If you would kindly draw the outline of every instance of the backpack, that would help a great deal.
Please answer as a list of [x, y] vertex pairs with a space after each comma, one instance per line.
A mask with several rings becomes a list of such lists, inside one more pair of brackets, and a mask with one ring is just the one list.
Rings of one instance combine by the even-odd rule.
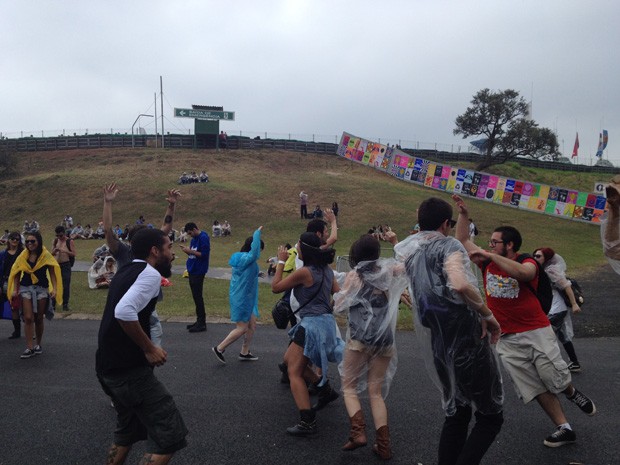
[[474, 236], [477, 236], [479, 233], [477, 226], [474, 225]]
[[[580, 286], [577, 281], [572, 278], [568, 277], [566, 279], [570, 282], [573, 293], [577, 304], [581, 307], [585, 302], [582, 290]], [[567, 307], [571, 308], [571, 304], [567, 294], [564, 290], [561, 290], [560, 293]]]
[[[535, 261], [538, 271], [538, 289], [534, 290], [532, 286], [528, 283], [526, 284], [539, 301], [545, 314], [548, 314], [551, 308], [553, 297], [551, 280], [539, 263]], [[534, 258], [528, 254], [520, 254], [515, 261], [521, 263], [528, 258]]]

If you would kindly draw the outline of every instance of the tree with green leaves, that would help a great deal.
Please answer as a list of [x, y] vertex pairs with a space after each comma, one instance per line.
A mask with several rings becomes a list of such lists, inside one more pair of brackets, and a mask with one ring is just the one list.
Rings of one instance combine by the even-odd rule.
[[482, 146], [483, 158], [476, 168], [480, 170], [495, 164], [500, 164], [520, 156], [524, 156], [537, 159], [544, 158], [555, 160], [559, 157], [557, 137], [549, 128], [539, 128], [537, 123], [528, 117], [528, 104], [518, 92], [510, 89], [494, 92], [486, 88], [476, 93], [465, 113], [457, 117], [455, 122], [456, 127], [453, 131], [454, 135], [461, 135], [465, 138], [473, 136], [485, 136], [486, 140]]

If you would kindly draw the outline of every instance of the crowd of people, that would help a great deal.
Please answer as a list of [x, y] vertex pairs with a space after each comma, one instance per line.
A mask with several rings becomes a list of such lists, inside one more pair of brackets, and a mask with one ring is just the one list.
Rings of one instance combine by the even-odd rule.
[[209, 183], [209, 178], [206, 172], [203, 170], [198, 174], [194, 170], [188, 176], [187, 172], [183, 172], [181, 176], [180, 176], [178, 180], [178, 184], [185, 185], [183, 184], [204, 183]]
[[[338, 235], [337, 212], [328, 208], [310, 220], [294, 246], [281, 246], [270, 260], [273, 276], [270, 287], [289, 311], [289, 345], [282, 350], [282, 382], [288, 383], [299, 415], [298, 422], [285, 430], [290, 435], [303, 437], [318, 433], [318, 412], [341, 396], [329, 381], [330, 364], [336, 364], [351, 430], [341, 449], [351, 451], [367, 445], [368, 439], [360, 394], [367, 392], [375, 432], [372, 452], [385, 461], [393, 457], [386, 397], [397, 368], [396, 325], [400, 302], [412, 308], [424, 358], [428, 358], [429, 375], [441, 392], [444, 422], [438, 443], [438, 464], [479, 464], [502, 429], [504, 391], [499, 364], [507, 371], [517, 394], [525, 404], [535, 400], [557, 428], [542, 443], [553, 448], [576, 442], [576, 435], [560, 401], [560, 394], [587, 415], [597, 414], [595, 403], [574, 386], [570, 373], [582, 370], [572, 342], [570, 315], [581, 311], [566, 275], [566, 262], [551, 247], [538, 247], [532, 255], [521, 253], [522, 236], [513, 226], [499, 226], [491, 233], [487, 250], [475, 244], [468, 205], [456, 194], [452, 204], [432, 196], [418, 206], [416, 230], [401, 242], [387, 224], [372, 228], [353, 243], [349, 252], [350, 271], [342, 274], [332, 269]], [[149, 438], [146, 457], [156, 463], [167, 463], [175, 452], [186, 446], [187, 427], [173, 400], [151, 368], [166, 364], [167, 354], [162, 347], [162, 327], [155, 307], [162, 299], [161, 280], [170, 276], [173, 257], [171, 237], [175, 207], [182, 193], [169, 189], [162, 228], [149, 227], [142, 216], [126, 233], [112, 222], [112, 205], [120, 191], [115, 183], [104, 186], [102, 223], [107, 248], [98, 256], [90, 287], [109, 288], [99, 333], [96, 367], [98, 381], [118, 412], [117, 432], [108, 455], [109, 463], [123, 463], [135, 441]], [[45, 248], [39, 231], [7, 233], [5, 250], [0, 255], [2, 297], [12, 303], [15, 340], [20, 337], [20, 311], [23, 317], [26, 346], [22, 359], [40, 355], [45, 316], [52, 304], [68, 305], [71, 266], [76, 257], [71, 217], [57, 227], [51, 251]], [[258, 315], [258, 264], [263, 246], [261, 225], [228, 260], [232, 271], [229, 295], [231, 320], [236, 327], [211, 350], [219, 363], [226, 364], [226, 349], [241, 339], [239, 361], [258, 361], [251, 348]], [[182, 246], [197, 320], [186, 327], [191, 334], [207, 331], [203, 291], [211, 249], [210, 237], [193, 221], [182, 228], [190, 243]], [[609, 211], [601, 229], [604, 253], [620, 274], [620, 175], [608, 186]], [[547, 315], [539, 294], [544, 272], [553, 286], [553, 301]], [[346, 334], [342, 337], [333, 313], [347, 316]], [[381, 258], [381, 240], [393, 245], [393, 258]], [[482, 272], [483, 297], [474, 271], [475, 266]], [[570, 359], [568, 363], [562, 359], [559, 344], [563, 345]], [[307, 195], [301, 191], [302, 219]], [[125, 390], [127, 382], [140, 388]], [[313, 406], [309, 392], [317, 393]]]

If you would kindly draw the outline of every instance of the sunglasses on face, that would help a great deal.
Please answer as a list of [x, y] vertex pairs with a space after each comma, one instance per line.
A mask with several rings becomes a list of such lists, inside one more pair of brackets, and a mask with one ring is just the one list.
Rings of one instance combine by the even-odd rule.
[[10, 238], [9, 239], [9, 240], [14, 241], [18, 241], [21, 239], [17, 237], [12, 237]]
[[25, 240], [25, 243], [28, 244], [35, 244], [38, 242], [35, 240]]
[[541, 254], [534, 254], [533, 257], [536, 258], [541, 258], [544, 256]]

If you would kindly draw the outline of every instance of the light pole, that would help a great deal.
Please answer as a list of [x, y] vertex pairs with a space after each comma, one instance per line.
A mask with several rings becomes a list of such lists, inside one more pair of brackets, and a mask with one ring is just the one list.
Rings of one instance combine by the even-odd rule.
[[141, 116], [149, 117], [153, 117], [153, 115], [143, 114], [139, 114], [138, 116], [132, 125], [132, 148], [136, 147], [135, 146], [134, 135], [134, 127], [135, 125], [139, 120]]

